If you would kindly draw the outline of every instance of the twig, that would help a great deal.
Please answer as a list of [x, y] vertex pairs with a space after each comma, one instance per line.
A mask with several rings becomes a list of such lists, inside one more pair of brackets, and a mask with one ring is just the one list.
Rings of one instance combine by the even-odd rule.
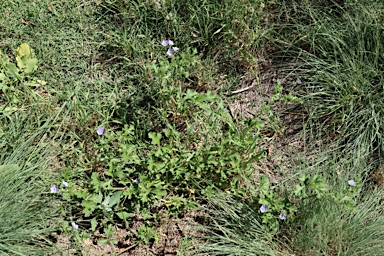
[[118, 255], [120, 255], [125, 252], [137, 246], [137, 244], [134, 244], [132, 245], [127, 248], [126, 248], [118, 253]]
[[182, 235], [183, 237], [184, 235], [184, 234], [183, 230], [177, 221], [176, 223]]
[[232, 91], [231, 94], [234, 94], [241, 93], [250, 89], [254, 87], [253, 86], [254, 85], [249, 86], [245, 88], [240, 89], [235, 91]]

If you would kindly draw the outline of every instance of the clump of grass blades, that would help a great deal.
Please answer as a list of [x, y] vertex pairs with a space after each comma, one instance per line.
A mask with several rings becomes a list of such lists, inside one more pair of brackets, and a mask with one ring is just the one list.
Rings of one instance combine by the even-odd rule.
[[42, 190], [37, 187], [35, 174], [31, 174], [31, 169], [21, 170], [19, 166], [15, 164], [9, 165], [0, 165], [0, 172], [2, 176], [0, 183], [0, 193], [1, 197], [0, 202], [0, 252], [4, 255], [41, 255], [48, 252], [49, 242], [45, 239], [43, 234], [47, 232], [47, 228], [45, 224], [48, 216], [44, 215], [50, 211], [45, 208], [49, 205], [46, 199], [40, 197]]
[[305, 103], [313, 120], [317, 120], [327, 129], [333, 128], [338, 136], [339, 146], [361, 157], [369, 156], [381, 152], [384, 148], [383, 130], [384, 124], [384, 104], [382, 100], [384, 93], [384, 66], [382, 61], [384, 57], [384, 25], [380, 12], [384, 7], [382, 1], [373, 1], [365, 3], [344, 3], [342, 7], [332, 0], [330, 5], [315, 5], [308, 1], [303, 1], [299, 5], [297, 1], [286, 4], [291, 11], [286, 13], [286, 19], [291, 20], [294, 25], [290, 25], [294, 36], [293, 44], [285, 43], [285, 56], [295, 57], [298, 61], [295, 65], [291, 65], [286, 71], [300, 77], [303, 82], [300, 86], [304, 93]]
[[260, 255], [267, 255], [272, 256], [277, 255], [281, 255], [282, 248], [282, 244], [279, 244], [259, 221], [257, 217], [259, 209], [256, 209], [243, 202], [237, 200], [223, 192], [218, 193], [216, 197], [209, 199], [209, 206], [206, 213], [208, 216], [207, 220], [209, 224], [205, 226], [200, 226], [201, 230], [204, 234], [202, 240], [206, 242], [199, 246], [197, 251], [197, 255]]
[[374, 168], [374, 163], [367, 165], [365, 161], [361, 161], [357, 165], [357, 161], [351, 157], [347, 159], [339, 159], [340, 152], [331, 157], [329, 153], [323, 153], [329, 158], [324, 160], [319, 161], [311, 166], [304, 167], [304, 172], [319, 175], [326, 178], [331, 193], [346, 195], [346, 191], [352, 186], [347, 181], [352, 179], [356, 180], [361, 189], [353, 198], [356, 204], [351, 208], [337, 202], [333, 199], [329, 197], [316, 198], [299, 202], [297, 214], [295, 218], [284, 225], [280, 236], [291, 249], [297, 255], [382, 255], [384, 247], [383, 244], [383, 203], [381, 199], [384, 194], [379, 190], [371, 189], [367, 177], [371, 169]]
[[383, 226], [384, 222], [383, 211], [383, 203], [378, 199], [382, 196], [382, 192], [374, 191], [369, 191], [359, 202], [354, 211], [346, 211], [345, 208], [331, 200], [323, 199], [307, 202], [302, 205], [299, 217], [286, 230], [286, 237], [290, 240], [290, 244], [297, 255], [361, 255], [383, 255], [384, 249], [384, 231]]
[[[28, 117], [28, 112], [22, 115], [17, 115], [0, 118], [0, 124], [14, 124], [21, 129], [4, 129], [3, 133], [0, 137], [0, 172], [1, 176], [0, 183], [0, 253], [3, 255], [51, 255], [55, 250], [51, 242], [47, 238], [52, 229], [50, 218], [57, 216], [52, 201], [48, 196], [43, 196], [49, 189], [49, 180], [52, 179], [46, 171], [52, 152], [52, 147], [48, 144], [53, 142], [46, 137], [47, 128], [53, 128], [50, 125], [52, 120], [41, 118], [46, 121], [46, 125], [36, 129], [36, 119], [32, 120], [36, 116]], [[54, 134], [50, 134], [52, 138], [58, 139]], [[19, 124], [24, 124], [22, 129]]]

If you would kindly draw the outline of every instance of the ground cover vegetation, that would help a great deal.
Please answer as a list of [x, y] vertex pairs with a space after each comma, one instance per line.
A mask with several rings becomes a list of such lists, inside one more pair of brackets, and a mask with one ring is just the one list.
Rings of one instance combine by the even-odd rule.
[[[0, 253], [7, 255], [382, 255], [384, 251], [383, 182], [383, 114], [384, 5], [381, 1], [282, 0], [198, 1], [151, 0], [141, 1], [101, 0], [56, 1], [46, 0], [14, 0], [0, 2], [0, 172], [2, 176], [0, 187]], [[281, 167], [271, 164], [286, 153], [281, 141], [293, 138], [299, 142], [294, 154], [284, 158]], [[301, 128], [288, 134], [292, 112], [302, 116], [295, 124]], [[251, 103], [238, 111], [233, 105], [245, 99]]]

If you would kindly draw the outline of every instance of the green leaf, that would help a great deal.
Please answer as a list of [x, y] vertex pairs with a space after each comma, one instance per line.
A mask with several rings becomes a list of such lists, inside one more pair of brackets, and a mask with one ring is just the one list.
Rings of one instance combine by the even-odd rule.
[[270, 204], [267, 200], [260, 198], [258, 202], [260, 203], [258, 204], [269, 206]]
[[139, 195], [140, 197], [140, 199], [143, 203], [148, 202], [148, 198], [149, 192], [148, 190], [141, 190]]
[[132, 199], [133, 194], [134, 196], [135, 191], [135, 187], [133, 186], [129, 186], [128, 189], [127, 187], [123, 193], [123, 196], [125, 196], [129, 199]]
[[98, 243], [103, 244], [103, 245], [108, 243], [108, 239], [98, 239], [97, 241]]
[[[16, 54], [16, 60], [18, 68], [21, 70], [28, 68], [27, 65], [28, 61], [32, 59], [33, 57], [33, 52], [29, 45], [25, 43], [22, 43], [18, 48]], [[29, 64], [29, 68], [34, 68], [33, 63], [35, 61], [31, 61], [33, 62]], [[37, 58], [36, 60], [36, 65], [37, 63]]]
[[146, 220], [152, 217], [152, 215], [149, 209], [142, 209], [140, 212], [141, 217], [145, 220]]
[[24, 43], [20, 45], [17, 50], [16, 54], [16, 58], [27, 57], [33, 56], [32, 55], [32, 51], [29, 45], [25, 43]]
[[95, 172], [93, 172], [91, 176], [91, 183], [96, 191], [99, 191], [100, 189], [100, 185], [99, 174]]
[[37, 64], [38, 60], [36, 58], [32, 58], [32, 59], [27, 60], [25, 64], [25, 68], [26, 67], [24, 71], [25, 74], [29, 74], [36, 70], [37, 66]]
[[103, 196], [101, 192], [97, 193], [99, 194], [92, 194], [92, 195], [88, 197], [88, 201], [89, 200], [97, 204], [100, 204], [102, 200]]
[[161, 185], [159, 185], [161, 184], [157, 185], [155, 189], [151, 192], [154, 193], [156, 197], [160, 199], [166, 196], [167, 193], [166, 190], [162, 189]]
[[92, 219], [91, 222], [91, 230], [94, 231], [96, 230], [97, 225], [97, 221], [96, 217]]
[[15, 64], [13, 63], [8, 63], [10, 64], [6, 64], [8, 65], [6, 66], [8, 74], [9, 74], [13, 77], [16, 78], [20, 78], [18, 69], [17, 68]]
[[110, 197], [111, 196], [107, 196], [107, 198], [106, 196], [103, 202], [102, 203], [102, 207], [103, 205], [105, 209], [106, 208], [107, 211], [109, 211], [112, 209], [109, 207]]
[[85, 216], [85, 217], [89, 217], [93, 212], [96, 208], [96, 204], [95, 203], [91, 201], [86, 200], [81, 203], [81, 204], [84, 208], [83, 212]]
[[122, 191], [118, 191], [114, 193], [113, 194], [110, 199], [109, 204], [110, 207], [112, 207], [118, 203], [119, 203], [121, 195], [124, 192]]
[[85, 199], [88, 195], [88, 194], [87, 190], [83, 189], [81, 190], [77, 190], [74, 194], [74, 196], [78, 197], [76, 198]]
[[266, 194], [268, 192], [269, 188], [269, 179], [265, 177], [260, 177], [259, 180], [260, 186], [260, 190], [264, 193]]
[[134, 214], [130, 213], [123, 211], [124, 212], [120, 212], [116, 213], [119, 218], [123, 220], [125, 220], [129, 218]]
[[307, 180], [307, 176], [305, 174], [301, 176], [298, 178], [299, 181], [303, 183]]
[[305, 187], [298, 184], [297, 183], [295, 189], [294, 193], [296, 196], [300, 196], [301, 195], [303, 190]]
[[150, 132], [148, 135], [148, 137], [152, 139], [152, 142], [150, 142], [154, 145], [160, 145], [160, 141], [162, 136], [160, 133]]

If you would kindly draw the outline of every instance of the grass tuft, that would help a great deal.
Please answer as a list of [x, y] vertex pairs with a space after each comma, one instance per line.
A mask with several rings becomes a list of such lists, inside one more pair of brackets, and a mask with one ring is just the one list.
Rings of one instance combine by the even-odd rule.
[[364, 158], [383, 152], [384, 146], [383, 133], [384, 107], [382, 99], [384, 95], [383, 73], [384, 69], [382, 61], [384, 57], [384, 25], [380, 12], [384, 6], [380, 1], [375, 1], [368, 4], [347, 2], [341, 5], [334, 1], [317, 5], [309, 1], [300, 2], [295, 1], [287, 4], [286, 9], [293, 10], [282, 15], [294, 25], [285, 26], [290, 31], [293, 44], [285, 41], [284, 57], [292, 56], [297, 60], [296, 64], [290, 66], [286, 71], [300, 78], [303, 82], [300, 86], [303, 91], [303, 98], [311, 118], [319, 122], [327, 132], [328, 136], [336, 138], [339, 146], [343, 149], [345, 153], [350, 152]]
[[330, 200], [316, 200], [303, 204], [301, 208], [300, 217], [291, 225], [287, 227], [286, 236], [297, 255], [362, 255], [381, 255], [384, 250], [383, 236], [384, 232], [382, 225], [384, 224], [383, 207], [378, 198], [382, 196], [382, 192], [376, 191], [369, 191], [361, 200], [353, 212], [346, 211], [343, 207]]
[[263, 224], [261, 224], [258, 212], [259, 210], [245, 203], [230, 197], [226, 193], [222, 192], [215, 197], [209, 200], [209, 206], [205, 216], [208, 216], [206, 225], [201, 227], [201, 232], [204, 234], [203, 239], [204, 243], [197, 249], [197, 255], [267, 255], [272, 256], [279, 255], [284, 248], [276, 242]]

